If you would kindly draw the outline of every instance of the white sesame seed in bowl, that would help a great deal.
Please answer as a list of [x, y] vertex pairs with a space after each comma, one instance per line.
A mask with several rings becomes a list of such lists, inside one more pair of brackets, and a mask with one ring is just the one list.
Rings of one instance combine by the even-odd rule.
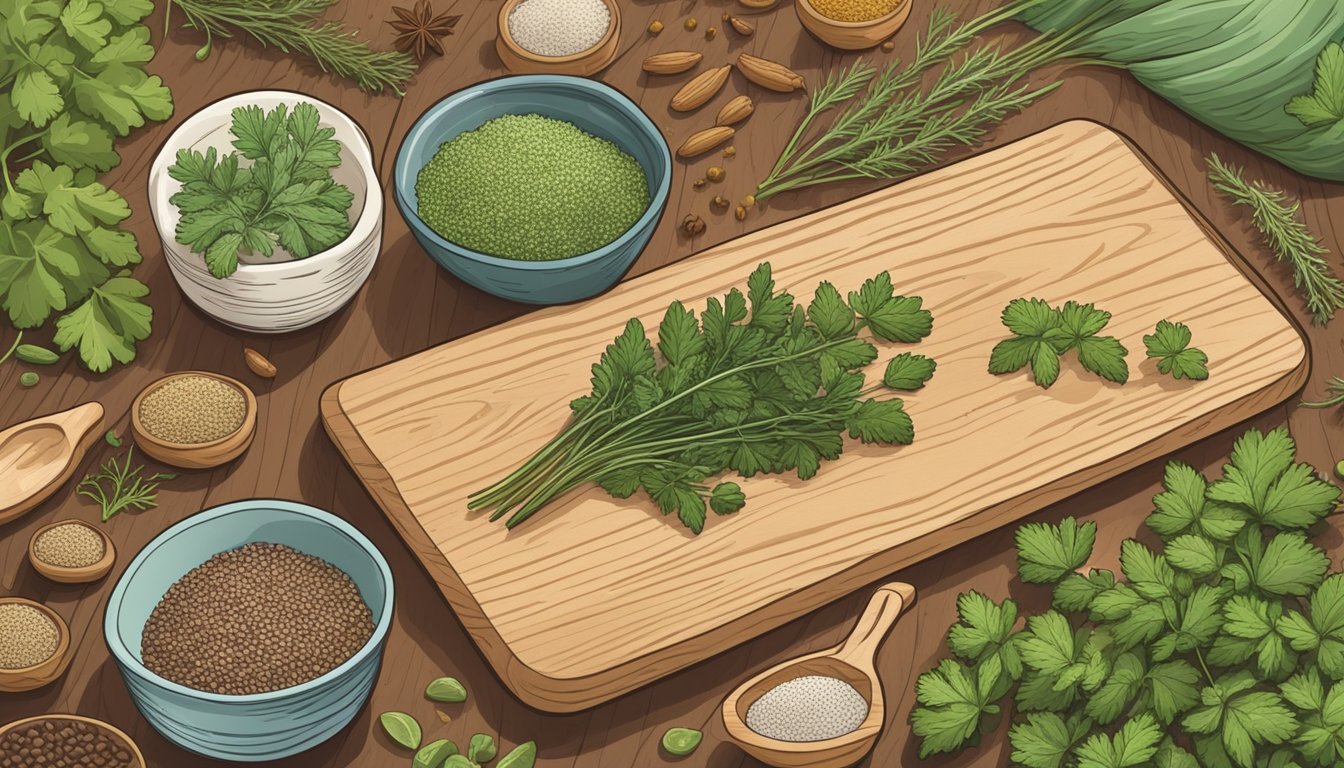
[[611, 12], [602, 0], [523, 0], [510, 13], [508, 23], [510, 34], [518, 45], [536, 55], [554, 57], [574, 56], [595, 47], [606, 34], [612, 23]]

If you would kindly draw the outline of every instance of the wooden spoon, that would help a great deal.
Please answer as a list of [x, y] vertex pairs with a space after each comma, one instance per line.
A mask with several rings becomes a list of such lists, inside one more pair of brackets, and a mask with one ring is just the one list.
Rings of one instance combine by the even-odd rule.
[[[881, 683], [875, 669], [875, 653], [893, 624], [915, 600], [916, 589], [908, 583], [894, 582], [880, 587], [875, 593], [849, 636], [838, 646], [781, 663], [747, 680], [725, 699], [721, 712], [729, 737], [749, 754], [768, 765], [778, 768], [842, 768], [853, 765], [873, 748], [884, 722], [884, 701]], [[870, 704], [867, 716], [857, 729], [840, 737], [813, 742], [791, 742], [772, 739], [753, 731], [745, 722], [748, 709], [766, 692], [783, 683], [806, 675], [824, 675], [840, 679], [852, 685]]]
[[51, 495], [70, 478], [90, 447], [98, 438], [104, 415], [104, 408], [98, 402], [90, 402], [65, 411], [18, 424], [0, 432], [0, 525], [12, 520], [31, 510]]

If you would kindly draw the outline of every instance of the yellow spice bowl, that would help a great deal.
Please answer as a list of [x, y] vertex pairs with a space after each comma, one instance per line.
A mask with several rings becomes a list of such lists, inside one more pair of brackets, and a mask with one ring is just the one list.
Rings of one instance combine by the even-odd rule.
[[[136, 443], [146, 454], [163, 463], [186, 469], [204, 469], [219, 466], [235, 459], [250, 447], [256, 432], [258, 407], [254, 393], [240, 381], [216, 373], [201, 371], [184, 371], [163, 377], [146, 386], [133, 401], [131, 408], [131, 430]], [[213, 441], [196, 444], [175, 443], [156, 437], [143, 425], [140, 415], [142, 403], [146, 396], [170, 381], [186, 377], [205, 377], [215, 379], [241, 392], [245, 401], [245, 413], [242, 425], [234, 433]]]
[[[28, 557], [35, 570], [47, 578], [58, 583], [73, 584], [92, 582], [102, 578], [110, 571], [116, 559], [116, 551], [112, 540], [100, 528], [80, 520], [67, 519], [54, 522], [38, 529], [30, 539], [28, 546]], [[75, 567], [60, 566], [41, 560], [36, 553], [36, 545], [38, 538], [51, 529], [67, 524], [80, 525], [93, 531], [102, 539], [104, 551], [103, 556], [96, 562], [87, 566]]]
[[65, 673], [72, 658], [72, 650], [70, 632], [67, 624], [61, 616], [45, 605], [25, 598], [15, 597], [0, 598], [0, 604], [17, 604], [29, 606], [41, 612], [56, 626], [58, 634], [57, 647], [51, 656], [35, 665], [27, 667], [11, 669], [0, 669], [0, 693], [13, 693], [30, 691], [49, 684]]
[[862, 50], [874, 47], [891, 38], [905, 23], [910, 15], [914, 0], [900, 0], [894, 9], [886, 14], [874, 19], [856, 22], [842, 21], [826, 16], [816, 9], [810, 0], [796, 0], [795, 8], [802, 25], [811, 33], [823, 42], [833, 47], [845, 50]]

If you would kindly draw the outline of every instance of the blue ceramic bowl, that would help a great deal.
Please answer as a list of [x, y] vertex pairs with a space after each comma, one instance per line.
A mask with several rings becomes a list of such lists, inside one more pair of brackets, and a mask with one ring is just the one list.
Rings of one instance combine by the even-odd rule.
[[[302, 504], [273, 500], [250, 500], [215, 507], [181, 521], [152, 540], [130, 563], [113, 590], [104, 619], [106, 642], [139, 711], [161, 735], [182, 748], [219, 760], [251, 762], [283, 758], [306, 750], [329, 739], [347, 725], [366, 703], [377, 677], [393, 611], [393, 579], [386, 561], [366, 537], [337, 516]], [[376, 625], [371, 639], [354, 657], [321, 677], [291, 688], [257, 695], [231, 696], [198, 691], [172, 682], [147, 669], [141, 661], [141, 633], [150, 614], [169, 587], [189, 571], [216, 554], [253, 542], [279, 543], [325, 560], [350, 575], [371, 611]]]
[[[464, 281], [494, 295], [525, 303], [558, 304], [591, 297], [614, 285], [631, 266], [652, 235], [668, 200], [672, 171], [672, 156], [658, 129], [636, 104], [611, 87], [586, 78], [552, 75], [526, 75], [498, 79], [467, 87], [434, 104], [416, 121], [402, 143], [395, 166], [395, 196], [398, 207], [417, 240], [436, 262]], [[644, 170], [650, 192], [650, 205], [634, 225], [612, 243], [586, 254], [553, 261], [521, 261], [494, 257], [456, 245], [433, 231], [419, 216], [415, 186], [418, 175], [442, 144], [493, 119], [507, 114], [536, 114], [568, 121], [586, 132], [615, 143], [635, 158]]]

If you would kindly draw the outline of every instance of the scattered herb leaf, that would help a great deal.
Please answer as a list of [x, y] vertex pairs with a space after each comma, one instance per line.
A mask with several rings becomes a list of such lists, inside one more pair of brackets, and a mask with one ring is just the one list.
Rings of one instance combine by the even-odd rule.
[[1170, 375], [1176, 379], [1204, 380], [1208, 378], [1207, 356], [1203, 351], [1189, 346], [1192, 340], [1192, 334], [1187, 325], [1162, 320], [1157, 323], [1154, 334], [1142, 337], [1149, 357], [1158, 359], [1157, 368], [1163, 374]]
[[97, 502], [100, 506], [102, 522], [106, 522], [114, 516], [127, 509], [141, 511], [157, 506], [157, 491], [162, 481], [175, 479], [177, 475], [173, 473], [156, 473], [145, 477], [143, 465], [133, 465], [134, 446], [131, 446], [121, 462], [114, 456], [101, 466], [98, 471], [87, 476], [77, 485], [77, 493]]
[[385, 732], [393, 741], [407, 749], [414, 750], [420, 746], [422, 735], [421, 727], [413, 717], [403, 712], [389, 711], [380, 715], [379, 720]]
[[460, 703], [467, 700], [467, 691], [464, 685], [454, 677], [442, 677], [432, 681], [426, 688], [425, 697], [431, 701], [451, 703]]
[[487, 734], [477, 733], [472, 736], [469, 743], [468, 757], [472, 762], [480, 764], [492, 760], [496, 755], [497, 749], [493, 738]]
[[701, 743], [703, 735], [699, 730], [682, 727], [673, 727], [666, 731], [661, 740], [661, 744], [664, 750], [672, 756], [681, 757], [689, 755], [695, 751]]
[[1058, 378], [1061, 368], [1061, 356], [1076, 349], [1079, 361], [1085, 369], [1115, 383], [1123, 384], [1128, 380], [1127, 349], [1112, 337], [1097, 335], [1110, 320], [1110, 314], [1087, 304], [1070, 301], [1058, 310], [1040, 298], [1012, 300], [1003, 311], [1000, 319], [1014, 336], [997, 344], [991, 353], [989, 372], [997, 375], [1015, 372], [1029, 365], [1037, 385], [1048, 389]]
[[889, 361], [883, 380], [887, 387], [897, 390], [912, 391], [922, 388], [933, 376], [937, 365], [935, 361], [927, 357], [910, 353], [903, 353]]
[[535, 741], [529, 741], [517, 746], [508, 753], [496, 763], [496, 768], [533, 768], [537, 757], [537, 747]]
[[123, 442], [114, 430], [110, 430], [105, 433], [104, 440], [110, 446], [114, 448], [122, 448]]
[[441, 768], [450, 756], [458, 755], [458, 749], [455, 743], [447, 739], [439, 739], [428, 744], [418, 750], [413, 760], [413, 768]]

